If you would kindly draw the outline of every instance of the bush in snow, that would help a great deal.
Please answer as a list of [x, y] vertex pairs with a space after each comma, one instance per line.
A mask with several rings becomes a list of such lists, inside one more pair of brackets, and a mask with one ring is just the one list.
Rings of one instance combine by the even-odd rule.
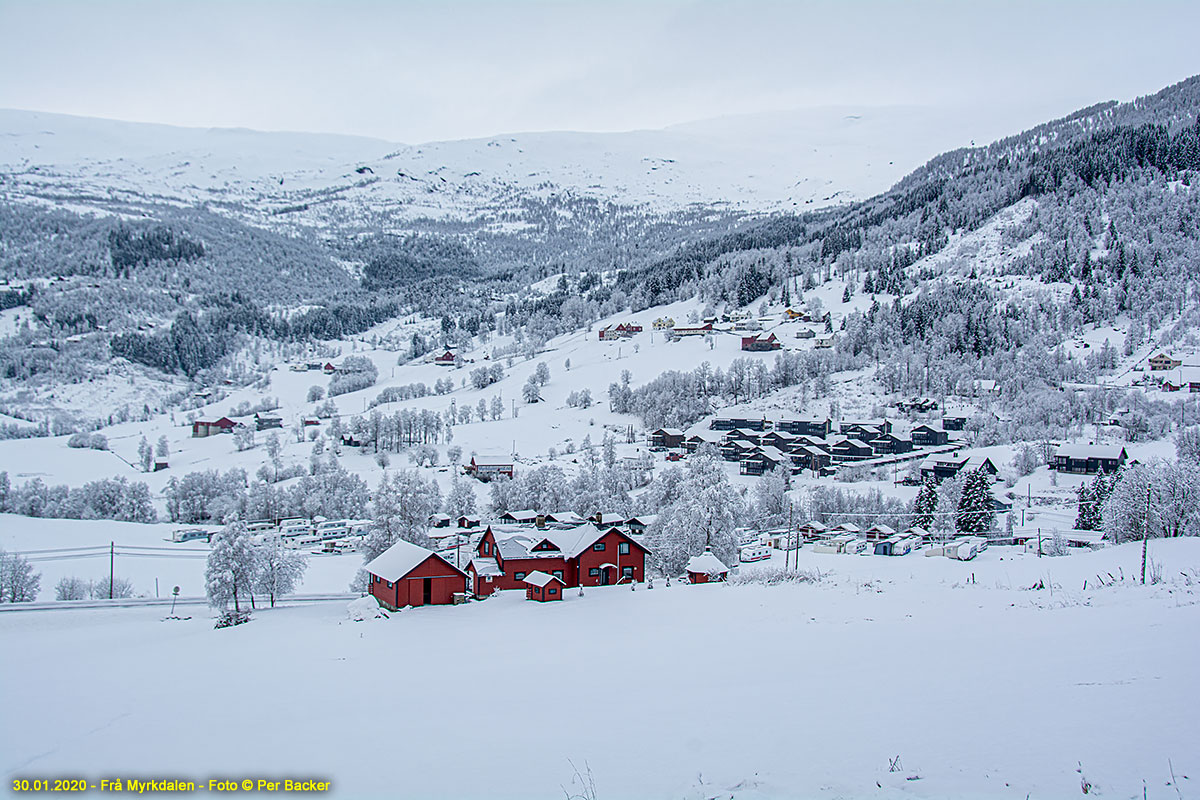
[[59, 601], [88, 599], [92, 594], [92, 582], [76, 577], [64, 577], [55, 585], [55, 599]]
[[817, 583], [823, 580], [825, 576], [818, 570], [802, 570], [772, 566], [768, 566], [751, 571], [740, 571], [729, 576], [728, 583], [736, 585], [747, 585], [752, 584], [771, 585], [805, 583]]
[[363, 621], [378, 618], [388, 619], [388, 614], [379, 605], [375, 597], [368, 595], [356, 599], [350, 602], [347, 607], [348, 618], [353, 621]]
[[99, 433], [76, 433], [69, 438], [67, 443], [69, 447], [100, 450], [108, 450], [108, 443], [106, 437]]
[[324, 399], [325, 395], [325, 391], [323, 387], [319, 385], [311, 385], [307, 394], [307, 401], [315, 403]]
[[116, 576], [112, 577], [111, 592], [109, 576], [105, 576], [91, 584], [91, 595], [92, 599], [128, 598], [134, 596], [134, 588], [131, 580]]

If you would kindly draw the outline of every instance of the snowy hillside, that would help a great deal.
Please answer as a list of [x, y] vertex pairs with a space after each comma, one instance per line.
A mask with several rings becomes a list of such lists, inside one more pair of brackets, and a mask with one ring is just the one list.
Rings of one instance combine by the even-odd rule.
[[518, 203], [521, 194], [567, 192], [666, 212], [699, 203], [752, 212], [814, 208], [865, 198], [883, 190], [939, 152], [1007, 132], [980, 110], [950, 112], [908, 107], [858, 108], [846, 107], [714, 119], [654, 130], [607, 134], [560, 132], [511, 134], [482, 139], [405, 145], [345, 136], [260, 132], [238, 129], [190, 129], [13, 110], [0, 110], [0, 166], [4, 189], [11, 194], [83, 207], [100, 198], [236, 203], [254, 206], [258, 215], [297, 214], [312, 221], [334, 208], [350, 214], [385, 210], [399, 218], [454, 216], [467, 218]]

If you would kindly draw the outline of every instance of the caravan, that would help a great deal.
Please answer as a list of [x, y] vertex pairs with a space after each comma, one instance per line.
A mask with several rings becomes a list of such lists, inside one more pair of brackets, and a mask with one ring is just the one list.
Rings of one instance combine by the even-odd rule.
[[744, 563], [766, 560], [769, 560], [772, 556], [772, 548], [762, 545], [752, 545], [740, 548], [739, 557], [739, 562]]

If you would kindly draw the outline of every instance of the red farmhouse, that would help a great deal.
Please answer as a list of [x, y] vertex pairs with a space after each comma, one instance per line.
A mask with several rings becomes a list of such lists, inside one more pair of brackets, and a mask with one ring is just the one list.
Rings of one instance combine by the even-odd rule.
[[442, 354], [434, 358], [434, 363], [439, 366], [454, 366], [456, 362], [456, 356], [452, 351], [448, 350]]
[[562, 590], [566, 586], [560, 578], [540, 571], [534, 571], [523, 579], [527, 586], [526, 591], [526, 599], [544, 602], [562, 600]]
[[485, 597], [499, 590], [524, 589], [526, 577], [539, 570], [561, 580], [565, 587], [598, 586], [644, 580], [646, 548], [616, 527], [600, 528], [590, 524], [563, 529], [533, 529], [526, 527], [489, 526], [481, 538], [467, 570], [476, 597]]
[[365, 569], [369, 574], [369, 592], [385, 607], [393, 610], [406, 606], [450, 604], [455, 593], [466, 593], [467, 575], [437, 554], [420, 546], [400, 540], [366, 565]]

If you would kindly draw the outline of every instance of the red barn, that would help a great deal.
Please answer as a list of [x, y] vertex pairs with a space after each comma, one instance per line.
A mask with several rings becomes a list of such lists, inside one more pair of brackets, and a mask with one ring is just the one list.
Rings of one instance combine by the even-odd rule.
[[686, 567], [689, 583], [696, 584], [727, 580], [729, 569], [716, 555], [711, 552], [711, 548], [706, 547], [704, 553], [691, 558]]
[[436, 553], [401, 539], [366, 565], [365, 569], [369, 574], [369, 591], [384, 607], [394, 610], [406, 606], [450, 604], [455, 593], [466, 593], [468, 576]]
[[557, 600], [562, 600], [562, 591], [565, 587], [565, 583], [558, 577], [539, 571], [533, 571], [523, 580], [527, 584], [526, 593], [526, 599], [542, 602], [547, 602]]
[[525, 578], [535, 572], [544, 572], [562, 580], [565, 587], [605, 585], [644, 581], [647, 548], [616, 527], [601, 528], [587, 524], [565, 528], [532, 529], [524, 526], [508, 528], [501, 526], [489, 526], [478, 543], [475, 554], [467, 568], [476, 597], [485, 597], [499, 590], [525, 588]]
[[434, 364], [441, 366], [454, 366], [456, 362], [456, 356], [452, 351], [448, 350], [442, 354], [434, 358]]
[[744, 351], [765, 351], [778, 350], [782, 348], [782, 343], [773, 332], [765, 336], [758, 334], [747, 337], [742, 337], [741, 342], [741, 349]]
[[229, 433], [239, 425], [225, 416], [215, 421], [194, 421], [192, 427], [192, 436], [196, 438], [201, 438], [221, 433]]

